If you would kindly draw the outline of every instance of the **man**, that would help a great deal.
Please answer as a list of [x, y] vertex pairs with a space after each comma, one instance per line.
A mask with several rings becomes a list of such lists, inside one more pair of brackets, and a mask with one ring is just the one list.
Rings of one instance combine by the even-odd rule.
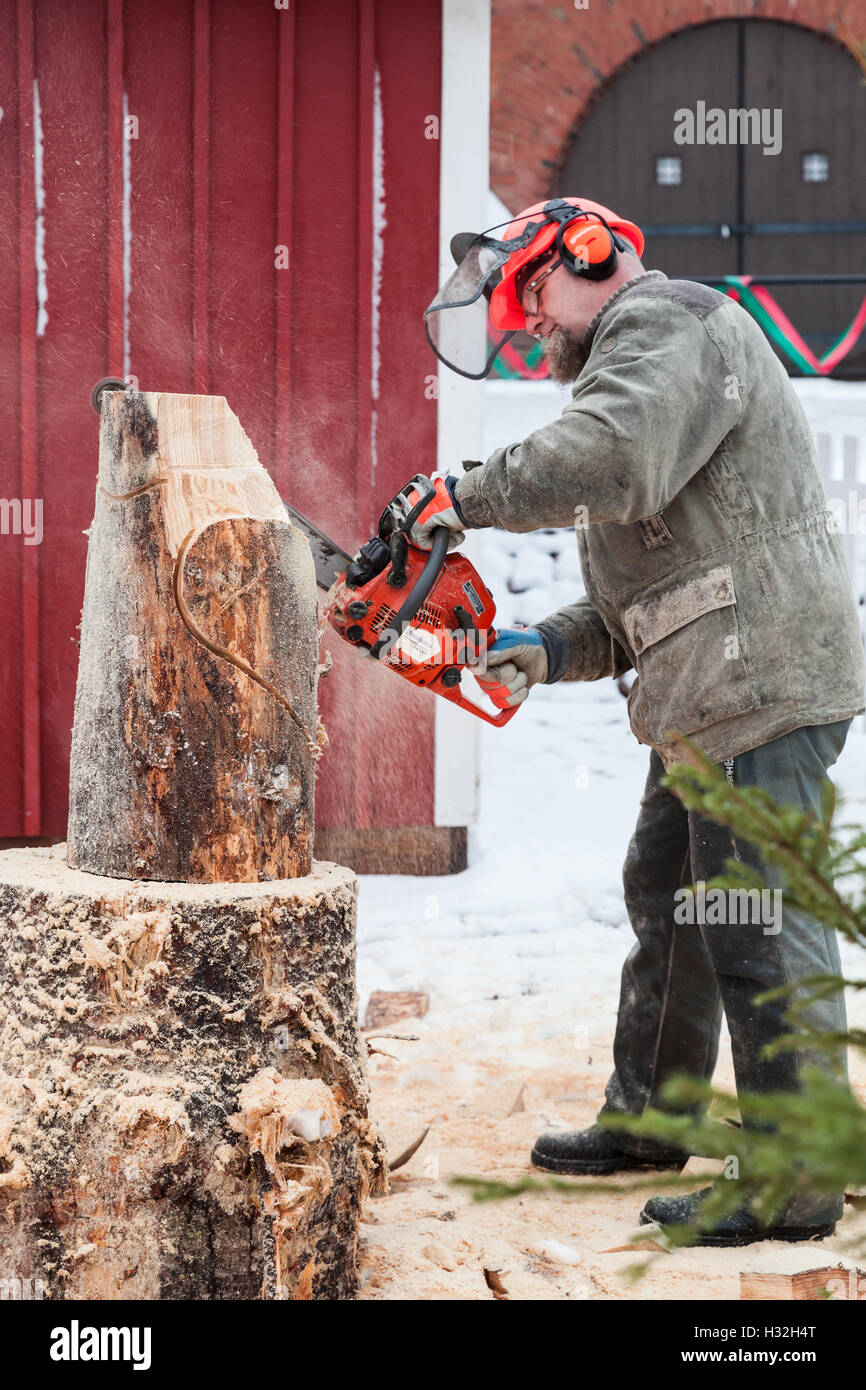
[[[648, 779], [624, 871], [625, 898], [636, 941], [623, 970], [612, 1073], [602, 1113], [641, 1115], [673, 1072], [712, 1077], [723, 1008], [728, 1022], [738, 1089], [752, 1093], [796, 1088], [802, 1065], [829, 1065], [802, 1048], [765, 1059], [762, 1048], [785, 1031], [783, 1004], [754, 1005], [754, 995], [811, 974], [840, 971], [836, 939], [818, 923], [786, 909], [779, 924], [676, 925], [674, 896], [681, 886], [713, 878], [733, 856], [760, 867], [770, 886], [780, 883], [753, 846], [684, 806], [660, 781], [678, 754], [671, 732], [687, 735], [739, 785], [761, 786], [779, 801], [818, 811], [822, 781], [841, 751], [852, 717], [864, 710], [862, 643], [849, 581], [819, 476], [810, 430], [789, 380], [757, 325], [736, 303], [709, 288], [643, 269], [640, 229], [598, 204], [570, 198], [526, 209], [501, 237], [455, 238], [462, 265], [428, 312], [428, 333], [439, 356], [454, 360], [454, 331], [438, 323], [449, 307], [464, 307], [481, 283], [495, 328], [508, 332], [522, 326], [541, 339], [552, 377], [575, 385], [560, 418], [455, 478], [436, 480], [436, 496], [418, 518], [412, 538], [429, 547], [431, 530], [494, 526], [516, 532], [575, 524], [586, 596], [522, 631], [505, 632], [487, 659], [518, 704], [538, 682], [599, 679], [637, 670], [628, 701], [632, 731], [651, 749]], [[534, 1165], [559, 1173], [598, 1174], [637, 1168], [681, 1168], [689, 1156], [597, 1125], [586, 1131], [540, 1135], [531, 1154]], [[843, 1209], [841, 1195], [798, 1197], [766, 1232], [746, 1208], [700, 1238], [704, 1243], [739, 1244], [764, 1238], [803, 1239], [830, 1234]], [[648, 1201], [642, 1220], [695, 1222], [704, 1193]], [[832, 1030], [845, 1028], [844, 1000], [836, 996], [812, 1007], [810, 1022]]]

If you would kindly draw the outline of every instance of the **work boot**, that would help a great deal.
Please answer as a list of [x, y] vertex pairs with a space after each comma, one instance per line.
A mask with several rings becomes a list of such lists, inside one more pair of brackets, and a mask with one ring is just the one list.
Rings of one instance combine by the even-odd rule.
[[690, 1155], [680, 1151], [656, 1151], [650, 1156], [637, 1156], [627, 1153], [618, 1146], [610, 1133], [596, 1124], [587, 1130], [576, 1132], [559, 1131], [541, 1135], [536, 1141], [531, 1153], [531, 1162], [536, 1166], [556, 1173], [575, 1174], [600, 1174], [645, 1168], [682, 1170]]
[[[715, 1227], [699, 1234], [694, 1244], [704, 1246], [739, 1246], [767, 1240], [777, 1240], [790, 1242], [821, 1239], [834, 1234], [836, 1221], [806, 1225], [789, 1225], [783, 1220], [778, 1224], [762, 1228], [755, 1217], [742, 1207], [729, 1215]], [[657, 1223], [662, 1226], [671, 1225], [692, 1225], [699, 1219], [701, 1205], [713, 1191], [711, 1187], [692, 1194], [654, 1197], [647, 1202], [640, 1215], [641, 1224]]]

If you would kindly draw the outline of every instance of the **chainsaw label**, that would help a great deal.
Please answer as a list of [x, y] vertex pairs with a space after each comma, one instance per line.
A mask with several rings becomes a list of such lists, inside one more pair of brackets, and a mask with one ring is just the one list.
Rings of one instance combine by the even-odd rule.
[[463, 584], [463, 591], [467, 596], [475, 612], [476, 616], [480, 616], [484, 610], [484, 605], [471, 582], [468, 581]]
[[437, 660], [441, 653], [441, 645], [439, 639], [435, 633], [427, 629], [409, 627], [394, 645], [391, 652], [416, 663], [421, 663]]

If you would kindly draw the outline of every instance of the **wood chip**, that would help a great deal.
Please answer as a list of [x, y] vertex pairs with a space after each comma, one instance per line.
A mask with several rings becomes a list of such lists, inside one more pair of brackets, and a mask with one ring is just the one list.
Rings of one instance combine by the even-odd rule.
[[492, 1270], [485, 1268], [483, 1272], [487, 1286], [493, 1294], [495, 1300], [500, 1301], [506, 1301], [511, 1297], [503, 1284], [498, 1270]]
[[525, 1092], [525, 1083], [522, 1084], [516, 1097], [511, 1107], [507, 1113], [507, 1117], [525, 1111], [526, 1108], [524, 1100]]
[[365, 1014], [364, 1029], [387, 1028], [403, 1019], [424, 1016], [429, 1010], [429, 995], [425, 993], [401, 991], [372, 991]]
[[659, 1251], [663, 1253], [670, 1253], [668, 1248], [652, 1240], [643, 1240], [638, 1244], [625, 1244], [607, 1248], [599, 1253], [616, 1253], [621, 1252], [640, 1253], [647, 1250]]
[[388, 1168], [392, 1173], [407, 1163], [411, 1159], [421, 1146], [430, 1131], [429, 1125], [419, 1136], [392, 1161], [389, 1161]]

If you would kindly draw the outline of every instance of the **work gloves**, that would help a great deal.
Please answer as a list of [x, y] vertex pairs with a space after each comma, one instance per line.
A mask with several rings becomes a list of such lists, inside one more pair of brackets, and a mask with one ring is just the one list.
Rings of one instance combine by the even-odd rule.
[[[471, 669], [481, 684], [505, 685], [509, 693], [507, 703], [510, 708], [525, 701], [532, 686], [546, 680], [548, 672], [548, 654], [543, 635], [535, 628], [501, 629], [495, 642]], [[483, 674], [489, 669], [490, 676]]]
[[468, 525], [461, 513], [454, 490], [458, 480], [455, 475], [435, 475], [431, 480], [434, 487], [434, 494], [411, 527], [409, 533], [409, 539], [413, 545], [426, 550], [432, 548], [432, 532], [437, 527], [445, 527], [452, 533], [448, 547], [449, 551], [460, 545], [465, 540], [465, 530]]
[[[471, 665], [472, 672], [482, 685], [505, 686], [508, 692], [507, 705], [511, 708], [523, 703], [533, 685], [561, 677], [567, 663], [567, 643], [559, 634], [549, 629], [524, 628], [520, 629], [501, 629], [494, 644]], [[465, 531], [470, 525], [463, 516], [455, 492], [458, 479], [455, 475], [434, 475], [430, 480], [435, 491], [408, 531], [411, 543], [428, 551], [432, 546], [432, 534], [438, 526], [450, 530], [449, 552], [465, 541]], [[419, 499], [420, 493], [409, 494], [409, 501], [413, 506]]]

